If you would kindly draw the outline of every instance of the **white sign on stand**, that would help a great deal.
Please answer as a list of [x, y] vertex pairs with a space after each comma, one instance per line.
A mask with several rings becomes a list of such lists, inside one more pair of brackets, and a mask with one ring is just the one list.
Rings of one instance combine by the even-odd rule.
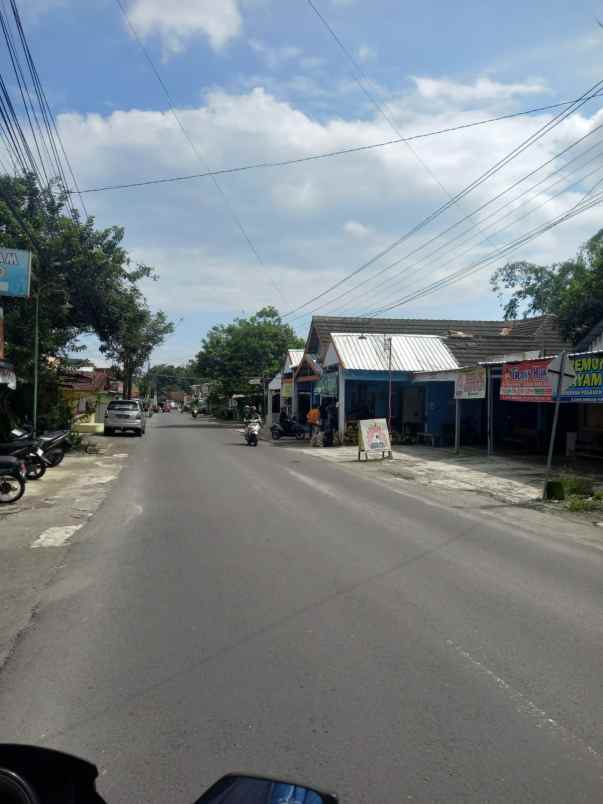
[[359, 461], [363, 452], [365, 455], [365, 460], [368, 460], [369, 453], [381, 453], [381, 457], [385, 458], [386, 452], [391, 459], [392, 455], [390, 437], [386, 419], [368, 419], [359, 421], [358, 442], [358, 459]]
[[546, 372], [548, 376], [556, 398], [564, 394], [569, 387], [574, 383], [576, 377], [576, 373], [571, 362], [567, 358], [562, 361], [562, 356], [558, 354], [548, 365]]

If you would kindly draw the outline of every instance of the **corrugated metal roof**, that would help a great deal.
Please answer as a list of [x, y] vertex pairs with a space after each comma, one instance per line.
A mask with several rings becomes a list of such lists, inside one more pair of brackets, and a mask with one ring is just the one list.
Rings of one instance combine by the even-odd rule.
[[289, 349], [288, 354], [290, 362], [290, 367], [293, 369], [297, 368], [303, 357], [304, 353], [304, 349]]
[[341, 333], [331, 333], [331, 337], [343, 367], [348, 370], [389, 371], [389, 340], [391, 336], [392, 350], [392, 371], [411, 372], [446, 370], [458, 368], [458, 363], [442, 339], [438, 336], [397, 334], [389, 335], [372, 333], [361, 336], [357, 334]]
[[271, 380], [268, 386], [268, 390], [273, 391], [281, 391], [281, 374], [279, 371]]

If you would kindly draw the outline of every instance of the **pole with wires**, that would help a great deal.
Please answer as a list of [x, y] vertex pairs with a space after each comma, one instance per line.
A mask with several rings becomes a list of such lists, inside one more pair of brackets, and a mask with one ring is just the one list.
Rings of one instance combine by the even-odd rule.
[[33, 438], [37, 438], [38, 399], [39, 375], [39, 306], [40, 292], [38, 287], [35, 296], [34, 331], [34, 366], [33, 389], [33, 409], [32, 414]]

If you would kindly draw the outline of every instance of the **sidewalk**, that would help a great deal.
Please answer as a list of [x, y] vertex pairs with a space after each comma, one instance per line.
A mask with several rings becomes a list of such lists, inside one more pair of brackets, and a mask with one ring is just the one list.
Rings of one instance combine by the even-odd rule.
[[[303, 449], [307, 455], [362, 471], [368, 471], [388, 481], [404, 481], [463, 496], [465, 500], [472, 495], [485, 496], [507, 505], [528, 505], [557, 513], [562, 507], [555, 503], [543, 503], [541, 499], [544, 479], [544, 460], [517, 456], [485, 455], [483, 451], [466, 448], [458, 455], [451, 449], [422, 446], [394, 446], [392, 459], [370, 458], [368, 462], [358, 462], [358, 452], [356, 446], [348, 446], [329, 448], [313, 448], [306, 442], [299, 444], [288, 442], [285, 446], [291, 449]], [[598, 524], [597, 520], [603, 520], [603, 514], [590, 512], [589, 516], [571, 515], [574, 522]], [[593, 480], [596, 488], [603, 488], [603, 471], [597, 472], [591, 470], [587, 473]], [[562, 467], [558, 465], [553, 468], [559, 472]]]
[[16, 504], [0, 506], [0, 669], [9, 654], [19, 633], [29, 624], [47, 584], [64, 561], [71, 542], [77, 538], [77, 532], [96, 512], [127, 462], [129, 455], [139, 447], [139, 438], [86, 436], [84, 440], [99, 451], [88, 453], [76, 451], [68, 453], [59, 467], [49, 469], [41, 480], [28, 482], [25, 494]]

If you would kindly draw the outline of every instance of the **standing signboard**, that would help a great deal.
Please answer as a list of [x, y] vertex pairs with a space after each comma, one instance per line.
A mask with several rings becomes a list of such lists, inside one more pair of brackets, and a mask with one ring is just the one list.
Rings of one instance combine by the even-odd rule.
[[455, 377], [455, 384], [454, 399], [483, 399], [486, 395], [486, 369], [481, 367], [459, 371]]
[[293, 395], [293, 382], [291, 378], [282, 378], [281, 383], [281, 400], [290, 399]]
[[368, 454], [372, 452], [381, 452], [383, 458], [387, 452], [390, 458], [392, 454], [388, 427], [386, 419], [368, 419], [359, 421], [358, 442], [358, 460], [360, 460], [361, 453], [365, 453], [365, 459], [368, 460]]
[[500, 392], [500, 399], [508, 401], [539, 402], [551, 402], [553, 396], [551, 382], [547, 372], [550, 359], [540, 359], [504, 364], [502, 370]]
[[31, 267], [32, 256], [31, 252], [18, 249], [9, 249], [0, 247], [0, 296], [7, 296], [27, 298], [30, 293]]

